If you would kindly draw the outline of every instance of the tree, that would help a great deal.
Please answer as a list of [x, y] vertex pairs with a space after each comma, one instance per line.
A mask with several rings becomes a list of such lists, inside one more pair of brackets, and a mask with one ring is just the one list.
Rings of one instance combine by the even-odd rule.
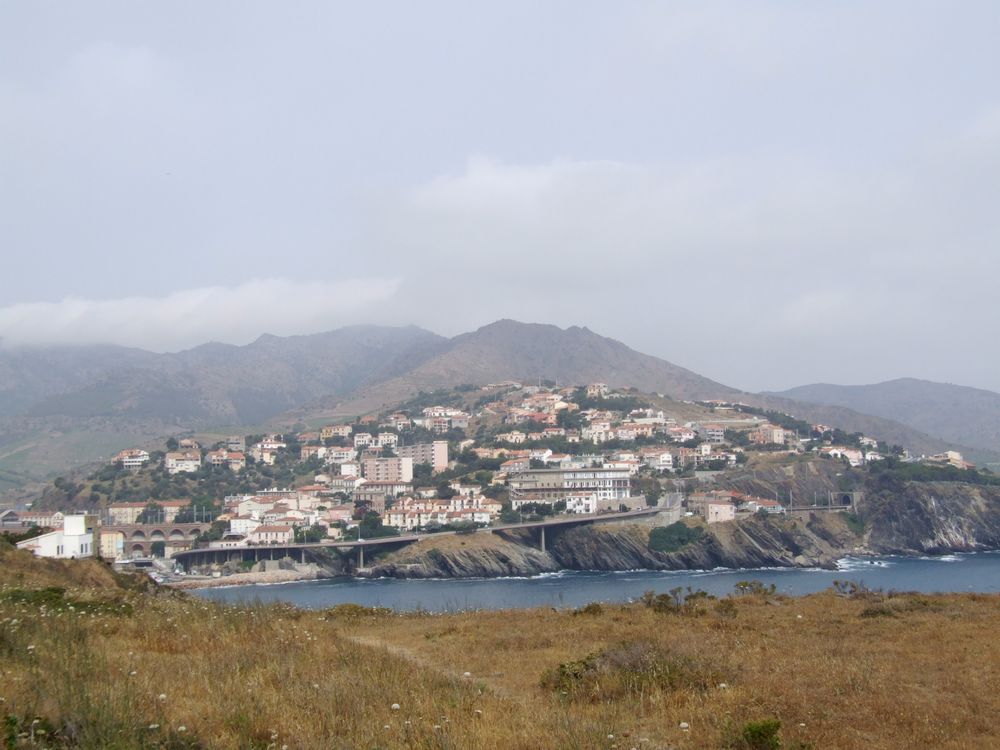
[[458, 493], [447, 483], [443, 482], [437, 486], [437, 494], [440, 499], [450, 499]]
[[176, 451], [179, 446], [177, 439], [174, 437], [169, 437], [166, 441], [166, 446], [169, 451]]
[[151, 552], [152, 556], [157, 557], [164, 557], [165, 553], [165, 541], [154, 541], [151, 546]]
[[413, 482], [418, 483], [421, 481], [429, 481], [433, 475], [433, 469], [432, 464], [425, 462], [413, 466]]

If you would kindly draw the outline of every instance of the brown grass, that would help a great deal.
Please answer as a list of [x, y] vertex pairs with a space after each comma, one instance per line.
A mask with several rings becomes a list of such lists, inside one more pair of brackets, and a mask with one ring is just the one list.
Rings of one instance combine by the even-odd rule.
[[[732, 744], [747, 721], [779, 718], [784, 747], [862, 749], [995, 747], [1000, 739], [993, 717], [1000, 714], [1000, 597], [969, 595], [840, 598], [831, 593], [795, 599], [744, 596], [721, 608], [709, 600], [675, 614], [640, 605], [595, 607], [583, 614], [548, 609], [444, 615], [375, 613], [356, 607], [309, 613], [282, 606], [226, 607], [175, 593], [124, 588], [97, 563], [41, 564], [20, 554], [0, 553], [0, 717], [12, 717], [0, 732], [0, 747], [12, 726], [15, 746], [29, 746], [32, 719], [48, 734], [35, 736], [36, 747], [377, 748], [719, 748]], [[22, 593], [69, 575], [65, 594], [39, 604]]]

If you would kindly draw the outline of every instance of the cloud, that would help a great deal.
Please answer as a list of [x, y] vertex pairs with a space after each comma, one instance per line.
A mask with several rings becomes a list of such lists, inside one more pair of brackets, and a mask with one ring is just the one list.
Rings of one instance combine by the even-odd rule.
[[240, 344], [247, 343], [265, 332], [277, 335], [292, 335], [330, 330], [345, 324], [366, 321], [379, 317], [377, 306], [393, 298], [399, 281], [387, 279], [299, 282], [277, 279], [252, 280], [232, 287], [205, 287], [182, 290], [160, 297], [132, 297], [104, 300], [69, 297], [58, 302], [24, 303], [0, 307], [0, 340], [6, 346], [31, 345], [117, 344], [161, 351], [174, 351], [210, 341]]
[[[766, 388], [814, 380], [856, 381], [910, 375], [946, 379], [958, 367], [969, 381], [991, 383], [991, 365], [956, 345], [994, 316], [992, 285], [1000, 270], [995, 244], [1000, 235], [1000, 221], [989, 200], [998, 178], [1000, 133], [993, 112], [944, 140], [926, 143], [895, 164], [856, 164], [758, 154], [657, 166], [611, 161], [556, 160], [524, 165], [476, 155], [457, 173], [440, 175], [387, 200], [372, 220], [372, 257], [401, 269], [400, 303], [423, 317], [420, 322], [443, 333], [455, 333], [501, 317], [590, 326], [640, 348], [745, 388]], [[436, 309], [418, 303], [429, 298], [448, 301]]]

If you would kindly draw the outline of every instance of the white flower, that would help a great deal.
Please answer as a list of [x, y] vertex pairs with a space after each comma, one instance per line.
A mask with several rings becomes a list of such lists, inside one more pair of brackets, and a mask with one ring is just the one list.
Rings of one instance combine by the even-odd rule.
[[158, 700], [161, 701], [161, 702], [166, 700], [167, 699], [167, 695], [162, 693], [158, 695]]
[[680, 722], [679, 727], [681, 729], [685, 731], [689, 731], [689, 726], [688, 722]]
[[395, 711], [400, 710], [400, 704], [394, 702], [391, 706], [391, 710]]
[[150, 730], [154, 730], [159, 729], [160, 724], [150, 724], [148, 728]]
[[186, 732], [186, 727], [185, 725], [181, 725], [177, 727], [177, 732], [182, 733]]

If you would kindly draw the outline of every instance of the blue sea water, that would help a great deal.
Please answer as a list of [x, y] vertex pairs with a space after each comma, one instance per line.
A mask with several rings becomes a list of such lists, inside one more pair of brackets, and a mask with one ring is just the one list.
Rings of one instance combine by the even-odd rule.
[[398, 611], [424, 610], [434, 612], [518, 608], [541, 606], [576, 607], [594, 601], [613, 603], [630, 601], [651, 590], [661, 594], [678, 586], [704, 590], [716, 596], [730, 594], [737, 582], [754, 579], [775, 586], [778, 592], [790, 595], [803, 595], [827, 589], [837, 580], [855, 581], [873, 589], [930, 592], [1000, 592], [1000, 551], [930, 557], [898, 557], [844, 558], [836, 571], [813, 569], [773, 569], [692, 571], [564, 572], [528, 578], [406, 580], [345, 578], [271, 585], [240, 586], [195, 590], [196, 595], [220, 602], [286, 602], [302, 608], [324, 608], [343, 603], [388, 607]]

